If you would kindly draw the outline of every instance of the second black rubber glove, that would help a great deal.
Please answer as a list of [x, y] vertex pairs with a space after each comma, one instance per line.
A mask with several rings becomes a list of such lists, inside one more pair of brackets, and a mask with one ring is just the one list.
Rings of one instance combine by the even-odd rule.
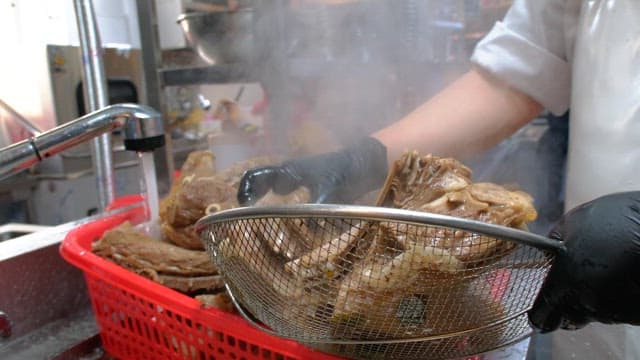
[[241, 180], [238, 191], [238, 201], [243, 205], [249, 205], [253, 204], [271, 189], [277, 194], [287, 194], [301, 186], [305, 186], [310, 189], [313, 202], [322, 203], [332, 203], [339, 202], [348, 203], [375, 189], [383, 184], [387, 173], [387, 154], [386, 147], [374, 138], [368, 137], [340, 151], [290, 160], [279, 165], [256, 168], [247, 171]]
[[552, 230], [550, 237], [564, 241], [567, 250], [558, 254], [529, 315], [530, 323], [541, 332], [549, 332], [560, 328], [573, 330], [581, 328], [591, 322], [598, 322], [610, 324], [619, 323], [640, 325], [640, 232], [640, 192], [627, 192], [608, 195], [594, 200], [578, 207], [567, 213]]

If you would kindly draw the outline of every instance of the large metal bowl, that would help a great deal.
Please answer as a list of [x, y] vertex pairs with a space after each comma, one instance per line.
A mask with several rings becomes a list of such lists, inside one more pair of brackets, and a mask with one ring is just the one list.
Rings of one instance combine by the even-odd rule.
[[233, 11], [201, 12], [186, 13], [179, 16], [177, 22], [181, 27], [189, 46], [193, 48], [203, 60], [212, 65], [227, 63], [244, 62], [250, 61], [253, 54], [254, 44], [253, 21], [254, 13], [252, 9], [242, 9]]

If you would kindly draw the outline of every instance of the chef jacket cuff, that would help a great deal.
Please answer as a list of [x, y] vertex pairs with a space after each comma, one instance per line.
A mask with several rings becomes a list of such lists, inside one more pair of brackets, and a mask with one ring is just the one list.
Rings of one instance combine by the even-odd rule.
[[503, 81], [533, 98], [555, 115], [561, 115], [568, 110], [570, 100], [571, 70], [568, 62], [529, 40], [525, 37], [511, 30], [501, 22], [497, 22], [488, 35], [477, 44], [471, 59], [472, 63], [484, 69]]

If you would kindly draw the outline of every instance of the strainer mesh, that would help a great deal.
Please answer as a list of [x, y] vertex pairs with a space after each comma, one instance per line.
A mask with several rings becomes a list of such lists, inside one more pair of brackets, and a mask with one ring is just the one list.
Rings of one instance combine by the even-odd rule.
[[525, 313], [531, 306], [552, 261], [552, 255], [535, 248], [455, 228], [399, 221], [314, 216], [276, 216], [229, 219], [208, 224], [201, 234], [207, 250], [225, 278], [234, 296], [254, 317], [280, 335], [328, 352], [355, 358], [433, 358], [454, 358], [488, 351], [527, 336], [530, 332]]

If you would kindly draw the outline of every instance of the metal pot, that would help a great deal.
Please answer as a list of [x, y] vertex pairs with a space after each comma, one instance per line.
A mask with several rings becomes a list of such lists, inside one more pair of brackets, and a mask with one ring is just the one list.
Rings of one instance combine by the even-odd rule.
[[188, 13], [180, 15], [177, 22], [181, 27], [188, 43], [204, 61], [211, 65], [239, 62], [247, 62], [251, 60], [254, 48], [253, 18], [254, 14], [253, 9], [242, 9], [233, 11], [201, 12]]

